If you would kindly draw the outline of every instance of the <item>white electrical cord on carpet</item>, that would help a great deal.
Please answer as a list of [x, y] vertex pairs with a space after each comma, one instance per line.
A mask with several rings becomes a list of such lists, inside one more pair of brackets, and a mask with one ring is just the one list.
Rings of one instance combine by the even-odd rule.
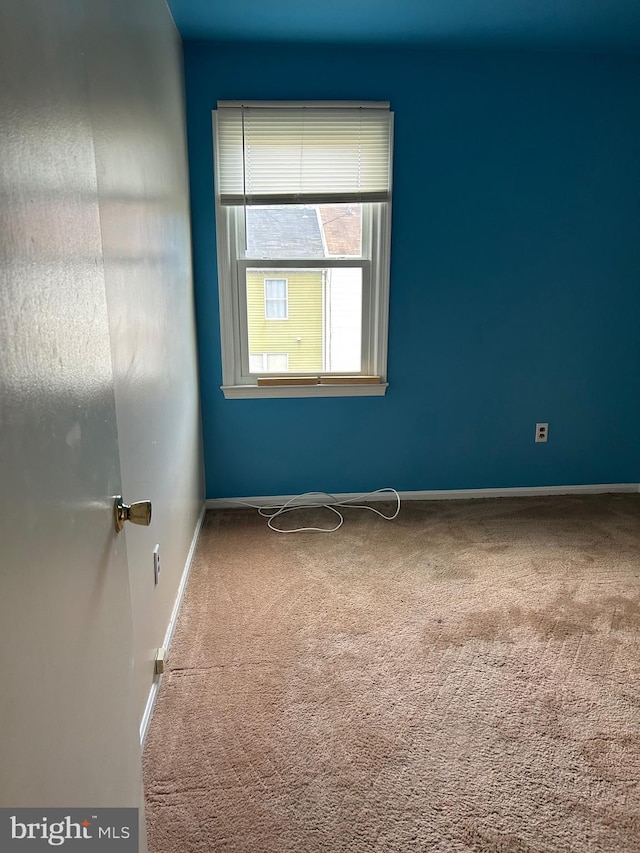
[[[383, 488], [360, 494], [341, 502], [336, 496], [323, 492], [310, 492], [295, 496], [281, 506], [261, 506], [236, 499], [232, 502], [257, 509], [259, 514], [268, 519], [268, 527], [275, 532], [287, 534], [289, 533], [312, 532], [330, 533], [335, 532], [341, 527], [344, 521], [344, 517], [337, 507], [350, 507], [364, 509], [373, 512], [385, 520], [394, 520], [399, 513], [401, 503], [399, 493], [394, 488]], [[293, 511], [308, 508], [321, 508], [328, 509], [338, 517], [338, 522], [336, 526], [330, 528], [310, 527], [295, 528], [287, 530], [275, 526], [273, 521], [280, 516]], [[393, 494], [397, 503], [395, 512], [388, 516], [371, 506], [360, 504], [356, 504], [352, 502], [362, 500], [372, 495], [386, 493]], [[307, 503], [294, 503], [304, 498], [318, 496], [331, 499], [326, 501]]]

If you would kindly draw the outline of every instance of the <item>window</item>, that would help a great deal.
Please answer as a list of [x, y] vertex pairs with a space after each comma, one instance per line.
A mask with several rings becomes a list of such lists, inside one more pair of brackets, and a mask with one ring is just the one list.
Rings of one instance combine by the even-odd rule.
[[[287, 396], [379, 395], [385, 394], [389, 274], [392, 116], [387, 103], [251, 103], [219, 102], [214, 118], [217, 237], [223, 376], [223, 391], [226, 397]], [[283, 379], [273, 378], [261, 386], [261, 373], [282, 373]]]
[[284, 353], [260, 353], [256, 354], [250, 354], [249, 358], [250, 362], [250, 369], [252, 373], [284, 373], [288, 371], [288, 354]]
[[265, 318], [269, 320], [287, 320], [287, 279], [278, 279], [266, 278], [264, 282], [265, 296]]

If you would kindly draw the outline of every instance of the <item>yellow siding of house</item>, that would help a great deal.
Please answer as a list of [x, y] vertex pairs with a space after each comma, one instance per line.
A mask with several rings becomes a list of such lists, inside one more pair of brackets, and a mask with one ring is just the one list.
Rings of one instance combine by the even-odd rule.
[[[323, 272], [319, 270], [300, 271], [290, 269], [281, 271], [271, 270], [247, 271], [247, 302], [249, 345], [249, 353], [289, 353], [289, 372], [322, 371], [322, 290]], [[266, 278], [286, 279], [288, 283], [288, 318], [284, 320], [265, 319], [265, 289], [264, 282]]]

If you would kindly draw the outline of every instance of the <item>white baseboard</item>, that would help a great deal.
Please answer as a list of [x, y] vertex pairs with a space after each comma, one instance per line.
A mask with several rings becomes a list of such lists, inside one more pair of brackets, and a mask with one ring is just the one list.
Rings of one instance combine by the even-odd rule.
[[[196, 525], [173, 607], [162, 646], [168, 651], [174, 633], [181, 604], [192, 563], [193, 558], [207, 507], [205, 503], [202, 508]], [[162, 676], [157, 676], [152, 684], [143, 716], [140, 725], [140, 743], [143, 748]]]
[[[636, 483], [609, 484], [550, 486], [501, 488], [409, 491], [399, 493], [402, 501], [425, 500], [451, 500], [508, 497], [567, 495], [581, 495], [615, 493], [640, 493], [640, 484]], [[207, 509], [237, 508], [246, 504], [257, 507], [280, 506], [295, 499], [296, 504], [318, 503], [318, 493], [301, 496], [289, 495], [207, 499], [205, 505]], [[361, 493], [342, 493], [330, 495], [337, 501], [341, 502], [358, 499], [365, 499]], [[365, 497], [367, 502], [379, 501], [393, 499], [388, 493], [381, 493], [372, 492]]]

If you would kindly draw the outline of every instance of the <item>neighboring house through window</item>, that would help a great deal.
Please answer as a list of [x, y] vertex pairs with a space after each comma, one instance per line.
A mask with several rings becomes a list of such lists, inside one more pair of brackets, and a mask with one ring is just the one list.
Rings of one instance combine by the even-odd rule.
[[[242, 104], [222, 102], [214, 114], [218, 256], [224, 392], [227, 397], [383, 394], [386, 387], [387, 331], [389, 268], [392, 115], [387, 104]], [[304, 385], [259, 387], [260, 373], [279, 373], [309, 381]]]

